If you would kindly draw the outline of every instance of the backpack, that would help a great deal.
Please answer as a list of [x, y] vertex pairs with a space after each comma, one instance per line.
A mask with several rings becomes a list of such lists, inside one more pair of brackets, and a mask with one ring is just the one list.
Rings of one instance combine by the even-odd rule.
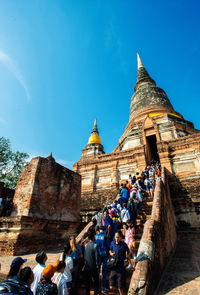
[[30, 295], [31, 290], [30, 289], [28, 285], [26, 283], [11, 279], [9, 279], [2, 282], [0, 282], [0, 294], [5, 295]]

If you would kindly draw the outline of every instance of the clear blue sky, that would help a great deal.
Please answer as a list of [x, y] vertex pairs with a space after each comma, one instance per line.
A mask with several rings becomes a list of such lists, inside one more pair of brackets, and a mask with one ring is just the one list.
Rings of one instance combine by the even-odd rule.
[[0, 135], [10, 139], [14, 150], [24, 151], [33, 156], [47, 156], [51, 151], [57, 160], [69, 167], [81, 157], [81, 150], [85, 147], [93, 125], [93, 120], [97, 117], [101, 139], [106, 152], [110, 152], [114, 149], [128, 122], [130, 101], [136, 79], [136, 52], [138, 51], [146, 68], [159, 87], [163, 88], [167, 93], [176, 111], [180, 112], [186, 119], [194, 122], [196, 128], [200, 129], [199, 115], [200, 105], [200, 19], [199, 15], [200, 4], [198, 0], [185, 1], [177, 0], [162, 1], [158, 0], [108, 0], [0, 0]]

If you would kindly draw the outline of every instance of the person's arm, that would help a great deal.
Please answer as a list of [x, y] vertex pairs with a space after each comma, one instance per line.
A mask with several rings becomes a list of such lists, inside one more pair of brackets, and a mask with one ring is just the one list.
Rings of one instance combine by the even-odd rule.
[[115, 254], [112, 244], [112, 242], [110, 246], [110, 251], [109, 252], [110, 256], [114, 256]]
[[110, 256], [114, 256], [115, 254], [115, 252], [113, 252], [110, 250], [109, 252]]
[[107, 235], [110, 236], [111, 230], [111, 225], [107, 225], [109, 226], [106, 228], [108, 228]]

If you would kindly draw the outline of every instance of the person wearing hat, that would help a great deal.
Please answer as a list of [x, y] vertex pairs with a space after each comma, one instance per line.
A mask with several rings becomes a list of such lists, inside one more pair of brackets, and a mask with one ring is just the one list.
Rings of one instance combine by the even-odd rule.
[[51, 279], [53, 276], [57, 269], [57, 264], [55, 265], [47, 265], [44, 269], [42, 273], [42, 277], [40, 281], [37, 286], [36, 291], [36, 295], [56, 295], [58, 294], [57, 285], [51, 281]]
[[97, 252], [99, 260], [99, 270], [101, 266], [102, 268], [102, 272], [101, 285], [101, 289], [103, 293], [110, 291], [106, 289], [106, 270], [108, 257], [109, 245], [105, 232], [106, 227], [102, 226], [99, 227], [99, 232], [95, 237], [95, 243], [97, 247]]
[[32, 290], [31, 292], [30, 286], [33, 281], [34, 276], [32, 271], [30, 267], [25, 267], [20, 269], [18, 274], [17, 279], [8, 279], [2, 282], [0, 282], [0, 294], [4, 294], [2, 295], [9, 294], [14, 294], [29, 295], [33, 295]]
[[9, 272], [7, 276], [7, 279], [15, 279], [15, 281], [18, 277], [17, 276], [19, 271], [22, 267], [22, 266], [27, 260], [28, 259], [24, 259], [20, 257], [17, 257], [13, 259], [11, 264]]
[[31, 286], [31, 289], [34, 295], [36, 294], [36, 290], [38, 283], [39, 283], [42, 276], [42, 273], [45, 267], [45, 264], [47, 260], [47, 256], [45, 252], [44, 251], [40, 251], [39, 254], [38, 252], [35, 259], [38, 264], [34, 267], [33, 271], [34, 275], [34, 280]]

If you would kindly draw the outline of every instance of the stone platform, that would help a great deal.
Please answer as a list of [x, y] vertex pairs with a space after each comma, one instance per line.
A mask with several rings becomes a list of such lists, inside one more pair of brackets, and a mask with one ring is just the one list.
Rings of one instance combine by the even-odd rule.
[[18, 255], [37, 252], [44, 248], [48, 250], [53, 249], [62, 249], [64, 246], [68, 237], [71, 235], [77, 235], [82, 229], [85, 224], [81, 224], [80, 222], [74, 222], [54, 220], [41, 219], [32, 217], [24, 216], [18, 216], [14, 217], [4, 217], [0, 218], [0, 254], [8, 255], [12, 254], [14, 255]]

